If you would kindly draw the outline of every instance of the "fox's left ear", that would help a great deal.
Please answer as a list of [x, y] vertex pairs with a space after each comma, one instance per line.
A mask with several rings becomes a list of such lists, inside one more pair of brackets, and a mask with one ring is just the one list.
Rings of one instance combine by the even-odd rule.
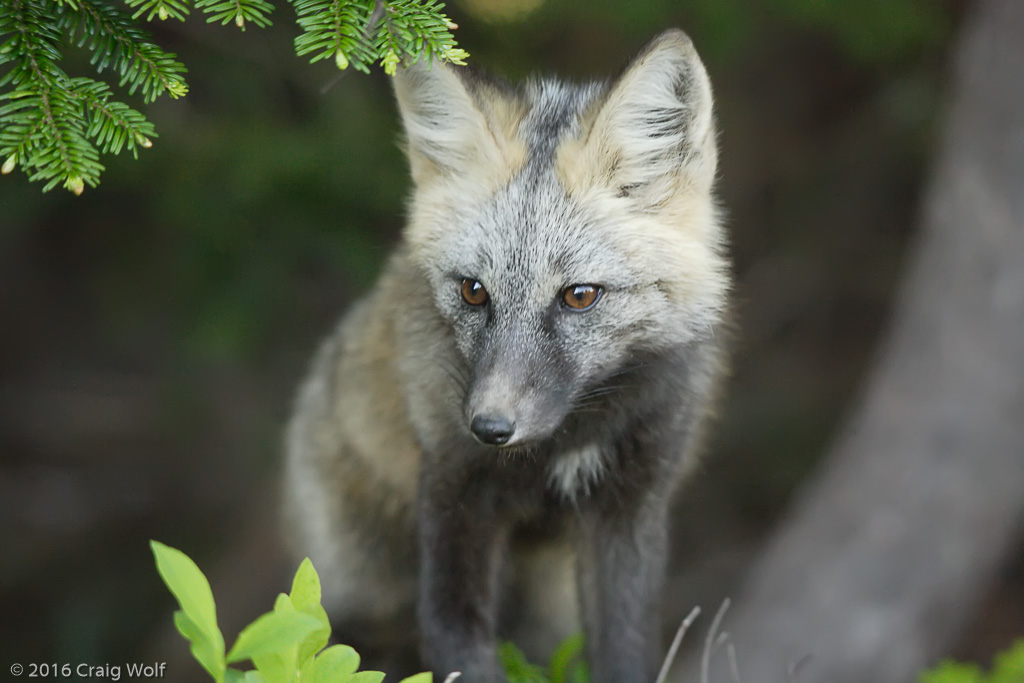
[[620, 195], [633, 197], [647, 210], [660, 208], [680, 194], [697, 192], [710, 193], [716, 171], [717, 157], [713, 116], [713, 100], [709, 78], [689, 37], [678, 29], [663, 32], [644, 48], [587, 114], [578, 138], [563, 145], [558, 160], [560, 170], [571, 189], [599, 185], [612, 189]]

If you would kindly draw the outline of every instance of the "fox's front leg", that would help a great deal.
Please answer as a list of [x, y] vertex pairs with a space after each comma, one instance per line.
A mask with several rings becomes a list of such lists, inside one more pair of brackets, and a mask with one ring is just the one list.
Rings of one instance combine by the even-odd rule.
[[421, 484], [418, 518], [420, 573], [418, 613], [423, 657], [440, 681], [452, 671], [460, 671], [465, 683], [503, 683], [506, 679], [498, 663], [496, 641], [496, 628], [499, 586], [498, 575], [507, 535], [503, 525], [499, 524], [485, 487], [458, 486], [424, 475]]
[[578, 550], [579, 593], [592, 683], [653, 683], [661, 657], [659, 605], [664, 578], [667, 544], [667, 501], [648, 500], [632, 509], [601, 510], [596, 508], [583, 513]]

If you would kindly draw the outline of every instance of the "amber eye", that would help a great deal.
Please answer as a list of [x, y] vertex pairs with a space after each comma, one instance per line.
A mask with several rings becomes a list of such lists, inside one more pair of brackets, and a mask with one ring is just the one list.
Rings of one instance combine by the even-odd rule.
[[562, 295], [562, 303], [569, 308], [578, 311], [586, 310], [594, 306], [599, 299], [603, 291], [601, 287], [596, 285], [578, 284], [580, 285], [571, 285], [563, 290]]
[[461, 294], [466, 303], [475, 306], [480, 306], [484, 304], [489, 300], [489, 296], [486, 290], [479, 281], [468, 278], [464, 278], [461, 283]]

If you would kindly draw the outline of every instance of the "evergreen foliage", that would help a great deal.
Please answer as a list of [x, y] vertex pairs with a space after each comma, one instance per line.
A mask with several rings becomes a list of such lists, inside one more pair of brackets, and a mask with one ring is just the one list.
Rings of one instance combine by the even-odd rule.
[[[0, 5], [0, 70], [0, 125], [0, 172], [7, 174], [20, 167], [47, 191], [59, 184], [77, 194], [98, 184], [103, 169], [100, 154], [117, 154], [126, 148], [136, 156], [139, 147], [150, 148], [156, 130], [141, 112], [116, 99], [108, 83], [94, 77], [70, 76], [60, 67], [64, 49], [73, 46], [87, 51], [99, 77], [108, 69], [119, 76], [118, 86], [148, 104], [165, 93], [174, 99], [186, 95], [185, 67], [175, 56], [155, 44], [136, 22], [174, 19], [185, 22], [193, 9], [202, 11], [208, 22], [233, 23], [244, 32], [247, 23], [268, 27], [274, 6], [266, 0], [1, 0]], [[468, 55], [456, 46], [450, 31], [457, 28], [441, 11], [444, 5], [436, 0], [376, 1], [372, 0], [292, 0], [302, 32], [294, 41], [298, 55], [311, 55], [311, 62], [333, 57], [339, 69], [353, 68], [366, 72], [377, 62], [391, 75], [399, 63], [413, 63], [423, 58], [462, 64]]]
[[351, 67], [368, 73], [370, 66], [379, 60], [387, 73], [393, 75], [398, 63], [415, 63], [421, 56], [462, 65], [468, 54], [456, 46], [450, 31], [458, 28], [440, 11], [444, 5], [436, 0], [379, 3], [372, 0], [357, 0], [353, 2], [340, 2], [336, 0], [292, 0], [304, 33], [294, 40], [298, 55], [312, 54], [311, 63], [333, 57], [340, 69]]

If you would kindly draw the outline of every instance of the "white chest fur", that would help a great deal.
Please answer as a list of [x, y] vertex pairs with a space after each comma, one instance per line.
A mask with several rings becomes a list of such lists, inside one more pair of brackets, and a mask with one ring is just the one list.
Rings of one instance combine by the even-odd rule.
[[605, 466], [604, 458], [598, 446], [594, 444], [590, 444], [577, 449], [563, 452], [552, 459], [548, 474], [549, 485], [568, 499], [573, 500], [580, 494], [587, 495], [592, 486], [596, 485], [604, 472]]

